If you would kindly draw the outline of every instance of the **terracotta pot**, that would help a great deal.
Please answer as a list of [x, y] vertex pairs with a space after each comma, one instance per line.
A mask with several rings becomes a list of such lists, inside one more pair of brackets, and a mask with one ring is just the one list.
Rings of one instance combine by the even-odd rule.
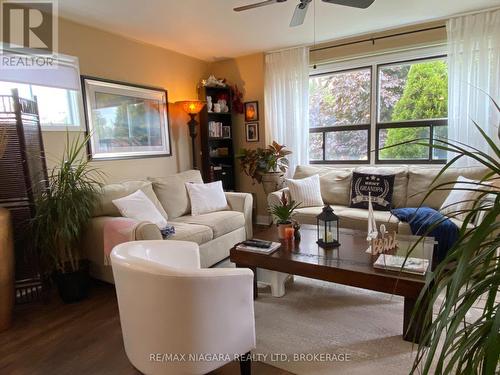
[[273, 192], [277, 191], [283, 188], [284, 177], [284, 173], [282, 172], [270, 172], [262, 174], [262, 184], [266, 195], [268, 195]]
[[0, 208], [0, 332], [9, 328], [11, 324], [14, 301], [14, 259], [13, 236], [10, 212], [4, 208]]
[[286, 238], [285, 231], [286, 228], [293, 228], [293, 224], [291, 223], [287, 224], [278, 224], [278, 236], [280, 240], [282, 240]]

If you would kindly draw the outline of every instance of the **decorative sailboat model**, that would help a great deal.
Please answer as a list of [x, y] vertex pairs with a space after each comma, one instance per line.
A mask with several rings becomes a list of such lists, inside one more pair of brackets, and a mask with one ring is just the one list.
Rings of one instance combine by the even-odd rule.
[[368, 200], [368, 223], [367, 242], [369, 242], [369, 246], [366, 252], [374, 255], [384, 253], [397, 247], [398, 243], [396, 237], [396, 232], [394, 231], [389, 235], [384, 224], [381, 224], [380, 229], [380, 233], [377, 229], [377, 224], [375, 219], [373, 207], [371, 197], [371, 193], [369, 193]]

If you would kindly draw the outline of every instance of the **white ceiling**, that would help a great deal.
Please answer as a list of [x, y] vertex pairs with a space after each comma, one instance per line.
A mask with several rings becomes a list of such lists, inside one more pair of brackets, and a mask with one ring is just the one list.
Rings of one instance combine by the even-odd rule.
[[[261, 0], [59, 0], [60, 16], [82, 23], [209, 61], [216, 60], [291, 46], [313, 43], [313, 6], [311, 5], [305, 22], [302, 26], [294, 28], [288, 26], [298, 0], [290, 0], [286, 2], [237, 13], [232, 10], [233, 7], [255, 2]], [[320, 42], [415, 23], [434, 20], [451, 15], [500, 5], [500, 0], [377, 0], [370, 8], [363, 10], [328, 4], [318, 0], [314, 0], [316, 8], [316, 41]]]

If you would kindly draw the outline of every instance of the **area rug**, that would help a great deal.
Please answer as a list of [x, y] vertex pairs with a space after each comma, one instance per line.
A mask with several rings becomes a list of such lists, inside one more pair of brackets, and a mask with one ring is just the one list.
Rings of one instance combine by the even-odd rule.
[[261, 361], [296, 374], [320, 375], [333, 374], [409, 374], [417, 346], [402, 340], [403, 310], [403, 298], [375, 292], [295, 276], [294, 282], [288, 285], [286, 295], [280, 298], [272, 297], [269, 290], [259, 289], [259, 297], [255, 302], [255, 308], [257, 347], [254, 353]]

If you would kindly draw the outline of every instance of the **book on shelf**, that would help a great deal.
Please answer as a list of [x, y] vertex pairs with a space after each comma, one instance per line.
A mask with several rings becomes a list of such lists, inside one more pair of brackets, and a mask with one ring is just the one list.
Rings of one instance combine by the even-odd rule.
[[211, 121], [208, 123], [209, 137], [212, 138], [222, 138], [223, 136], [223, 126], [222, 122], [219, 122]]
[[397, 255], [381, 254], [378, 258], [373, 265], [376, 268], [394, 271], [399, 271], [412, 274], [423, 275], [426, 273], [429, 266], [429, 261], [428, 259], [409, 257], [401, 256]]
[[251, 239], [253, 240], [248, 240], [241, 243], [236, 246], [237, 250], [249, 251], [256, 252], [264, 254], [269, 254], [277, 250], [281, 245], [281, 243], [261, 240], [255, 239]]

